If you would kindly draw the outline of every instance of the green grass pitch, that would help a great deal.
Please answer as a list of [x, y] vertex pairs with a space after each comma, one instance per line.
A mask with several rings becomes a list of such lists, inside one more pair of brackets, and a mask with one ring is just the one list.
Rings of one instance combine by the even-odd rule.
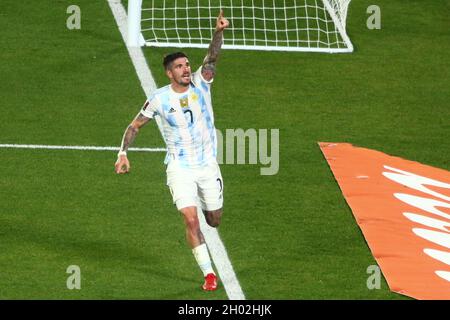
[[[325, 54], [236, 51], [222, 51], [213, 90], [216, 125], [221, 130], [237, 128], [280, 129], [280, 169], [276, 176], [260, 176], [260, 165], [221, 165], [225, 186], [225, 213], [219, 231], [247, 299], [404, 299], [400, 295], [390, 292], [384, 279], [380, 290], [368, 290], [366, 268], [376, 263], [317, 145], [318, 141], [348, 142], [445, 169], [450, 171], [450, 34], [450, 1], [361, 0], [350, 3], [347, 29], [356, 51], [351, 54]], [[183, 222], [173, 205], [165, 181], [164, 153], [130, 153], [132, 174], [117, 177], [113, 171], [116, 152], [0, 149], [0, 299], [227, 299], [223, 286], [213, 294], [200, 291], [201, 274], [185, 241]], [[32, 4], [11, 0], [2, 0], [0, 7], [1, 143], [28, 144], [118, 146], [124, 130], [144, 102], [145, 97], [109, 7], [106, 1], [40, 1]], [[167, 84], [161, 65], [162, 56], [171, 49], [145, 48], [145, 55], [159, 86]], [[164, 144], [155, 125], [151, 123], [141, 131], [133, 146], [160, 147]], [[366, 7], [375, 3], [381, 7], [381, 30], [368, 30]], [[81, 9], [81, 30], [66, 29], [67, 7], [76, 3]], [[81, 269], [81, 290], [68, 290], [66, 267], [77, 264]], [[191, 62], [197, 67], [207, 51], [199, 49], [187, 49]]]

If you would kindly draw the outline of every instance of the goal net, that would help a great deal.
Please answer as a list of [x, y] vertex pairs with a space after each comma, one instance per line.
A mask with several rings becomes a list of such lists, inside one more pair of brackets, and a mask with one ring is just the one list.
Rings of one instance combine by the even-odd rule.
[[214, 31], [217, 17], [220, 9], [224, 9], [224, 15], [230, 22], [230, 27], [225, 31], [223, 49], [231, 49], [285, 51], [342, 52], [353, 52], [353, 46], [346, 32], [346, 24], [347, 10], [351, 0], [129, 0], [129, 40], [134, 40], [135, 44], [129, 41], [129, 45], [142, 45], [164, 47], [193, 47], [204, 48], [208, 47]]

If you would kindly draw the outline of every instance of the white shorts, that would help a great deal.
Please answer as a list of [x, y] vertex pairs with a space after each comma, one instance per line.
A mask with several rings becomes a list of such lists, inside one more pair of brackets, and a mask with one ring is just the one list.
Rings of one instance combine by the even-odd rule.
[[178, 210], [186, 207], [197, 206], [199, 198], [203, 210], [212, 211], [222, 208], [223, 204], [223, 181], [218, 163], [213, 162], [203, 167], [197, 168], [182, 168], [177, 160], [172, 160], [168, 165], [166, 170], [167, 176], [167, 184], [173, 197], [173, 201]]

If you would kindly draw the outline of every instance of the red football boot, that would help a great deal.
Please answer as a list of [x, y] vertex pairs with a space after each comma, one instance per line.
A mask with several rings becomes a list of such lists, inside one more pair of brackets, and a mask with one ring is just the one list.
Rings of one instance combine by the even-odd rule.
[[211, 273], [208, 273], [205, 278], [205, 282], [202, 287], [204, 291], [213, 291], [217, 289], [217, 278], [215, 274]]

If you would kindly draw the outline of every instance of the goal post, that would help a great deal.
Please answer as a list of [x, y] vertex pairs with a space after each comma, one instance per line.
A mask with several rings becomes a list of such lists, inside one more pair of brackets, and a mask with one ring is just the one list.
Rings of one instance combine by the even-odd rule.
[[353, 46], [346, 32], [346, 20], [348, 7], [351, 0], [128, 0], [128, 36], [127, 45], [133, 46], [177, 47], [184, 48], [190, 47], [199, 48], [207, 48], [213, 35], [217, 15], [220, 9], [224, 9], [224, 15], [230, 22], [230, 27], [225, 31], [223, 49], [283, 51], [327, 52], [331, 53], [352, 52]]
[[127, 32], [127, 45], [130, 47], [139, 47], [145, 45], [145, 40], [141, 32], [141, 18], [142, 4], [142, 0], [128, 0], [128, 9]]

